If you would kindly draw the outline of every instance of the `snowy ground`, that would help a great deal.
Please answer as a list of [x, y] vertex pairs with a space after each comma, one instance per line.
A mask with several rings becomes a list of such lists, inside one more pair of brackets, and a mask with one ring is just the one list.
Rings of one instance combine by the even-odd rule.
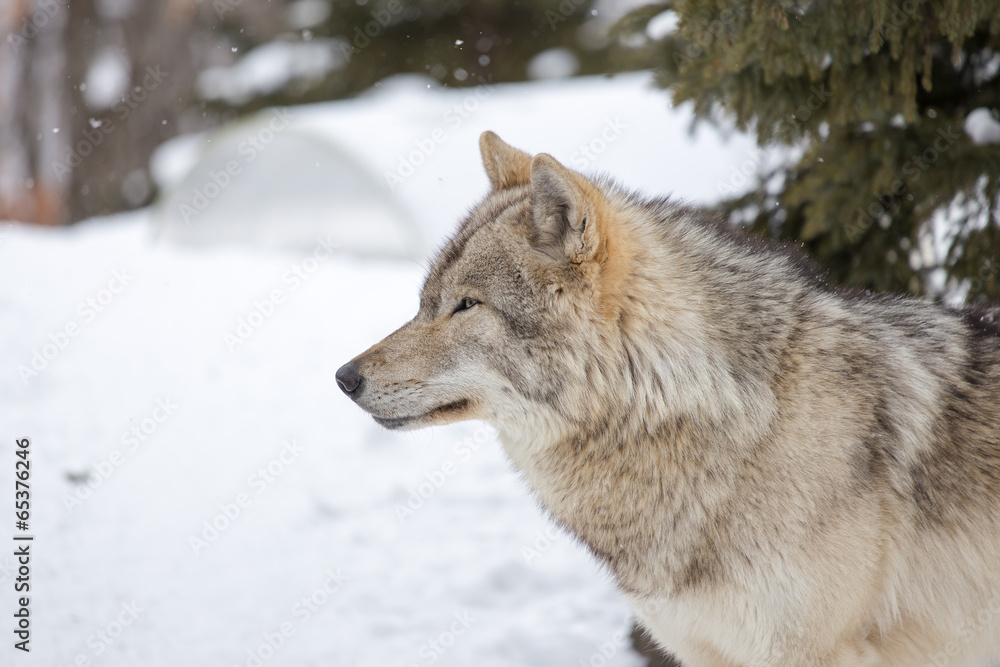
[[[302, 258], [151, 248], [141, 216], [86, 225], [69, 232], [8, 231], [0, 248], [0, 346], [8, 352], [0, 386], [2, 485], [13, 488], [14, 438], [31, 438], [34, 552], [32, 575], [33, 654], [15, 657], [14, 664], [69, 665], [81, 654], [101, 665], [254, 665], [247, 653], [288, 622], [292, 632], [268, 665], [431, 665], [430, 641], [450, 631], [456, 613], [476, 620], [434, 664], [449, 665], [575, 665], [627, 626], [625, 605], [579, 547], [561, 536], [529, 562], [521, 550], [549, 527], [483, 427], [474, 423], [412, 435], [386, 433], [338, 393], [332, 374], [349, 355], [389, 332], [414, 311], [420, 267], [337, 258], [321, 263], [310, 275]], [[223, 338], [277, 289], [284, 294], [272, 315], [232, 352]], [[25, 366], [73, 322], [80, 329], [37, 376], [22, 380], [15, 367]], [[108, 647], [96, 632], [116, 633], [122, 604], [141, 607], [138, 618]], [[3, 616], [11, 618], [13, 560], [1, 557]], [[412, 515], [399, 516], [413, 489], [429, 496]], [[298, 266], [307, 277], [300, 285], [283, 280]], [[79, 481], [96, 469], [92, 490]], [[639, 664], [622, 653], [614, 664]], [[312, 596], [315, 612], [297, 604]], [[103, 310], [91, 317], [90, 298]], [[2, 655], [15, 654], [6, 640]]]
[[[580, 546], [553, 531], [483, 425], [471, 423], [414, 434], [387, 433], [340, 394], [332, 378], [337, 367], [413, 315], [424, 268], [409, 262], [328, 255], [322, 245], [304, 255], [225, 247], [187, 248], [155, 243], [149, 211], [53, 231], [0, 224], [0, 489], [0, 514], [6, 523], [0, 534], [0, 614], [9, 621], [15, 609], [12, 496], [16, 438], [31, 439], [31, 654], [15, 651], [9, 630], [0, 649], [0, 664], [51, 667], [333, 665], [384, 667], [427, 665], [527, 666], [641, 665], [624, 638], [630, 626], [626, 604]], [[427, 170], [439, 188], [421, 198], [421, 217], [448, 227], [486, 188], [470, 189], [466, 173], [480, 173], [475, 149], [456, 142], [450, 168], [457, 186]], [[685, 166], [685, 177], [655, 191], [677, 190], [696, 198], [712, 174], [727, 174], [748, 156], [746, 141]], [[665, 150], [697, 154], [684, 124], [670, 117], [674, 143], [633, 141], [628, 154], [609, 147], [606, 155], [627, 159], [633, 173], [664, 162]], [[524, 86], [514, 88], [525, 114], [558, 126]], [[606, 96], [601, 81], [590, 80], [566, 95]], [[538, 137], [510, 137], [531, 150], [547, 150]], [[595, 158], [592, 168], [616, 170]]]

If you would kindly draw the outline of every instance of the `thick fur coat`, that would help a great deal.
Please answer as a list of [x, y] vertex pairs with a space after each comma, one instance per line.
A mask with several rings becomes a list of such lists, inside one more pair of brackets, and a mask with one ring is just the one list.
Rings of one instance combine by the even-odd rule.
[[337, 371], [342, 389], [388, 428], [414, 428], [466, 419], [484, 419], [498, 430], [505, 450], [554, 519], [578, 537], [609, 570], [654, 639], [690, 667], [910, 665], [976, 665], [1000, 656], [1000, 327], [996, 311], [954, 311], [919, 299], [848, 294], [825, 284], [796, 253], [747, 238], [687, 207], [642, 197], [569, 170], [548, 155], [529, 156], [485, 132], [480, 147], [493, 190], [471, 212], [430, 268], [415, 319]]

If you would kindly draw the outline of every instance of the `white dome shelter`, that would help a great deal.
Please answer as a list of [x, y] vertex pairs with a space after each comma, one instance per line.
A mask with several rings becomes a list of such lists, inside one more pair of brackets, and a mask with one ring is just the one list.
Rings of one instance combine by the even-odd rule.
[[298, 127], [288, 111], [270, 110], [198, 139], [200, 150], [192, 151], [190, 144], [156, 156], [153, 168], [164, 191], [157, 206], [158, 236], [164, 240], [194, 245], [233, 244], [302, 251], [315, 247], [320, 239], [342, 251], [368, 256], [393, 256], [420, 260], [426, 251], [417, 226], [385, 183], [330, 137], [307, 127]]

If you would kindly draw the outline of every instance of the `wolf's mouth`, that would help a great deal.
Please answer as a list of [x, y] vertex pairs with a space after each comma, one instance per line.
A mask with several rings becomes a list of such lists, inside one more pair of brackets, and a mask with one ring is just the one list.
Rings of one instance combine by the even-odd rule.
[[379, 424], [384, 427], [392, 430], [401, 428], [411, 423], [422, 421], [433, 418], [446, 416], [451, 413], [460, 413], [467, 408], [469, 402], [466, 398], [445, 404], [420, 415], [404, 417], [380, 417], [372, 414], [374, 420]]

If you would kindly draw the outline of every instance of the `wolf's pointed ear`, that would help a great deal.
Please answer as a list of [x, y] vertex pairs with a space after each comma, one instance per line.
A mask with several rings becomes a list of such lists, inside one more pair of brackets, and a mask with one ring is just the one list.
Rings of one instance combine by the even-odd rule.
[[481, 134], [479, 142], [483, 163], [493, 189], [501, 190], [520, 185], [526, 185], [530, 182], [531, 156], [507, 144], [491, 131], [486, 131]]
[[531, 162], [531, 178], [534, 233], [531, 239], [533, 245], [554, 259], [579, 263], [592, 258], [596, 252], [598, 244], [594, 206], [586, 194], [594, 189], [583, 177], [568, 169], [548, 154], [538, 154]]

